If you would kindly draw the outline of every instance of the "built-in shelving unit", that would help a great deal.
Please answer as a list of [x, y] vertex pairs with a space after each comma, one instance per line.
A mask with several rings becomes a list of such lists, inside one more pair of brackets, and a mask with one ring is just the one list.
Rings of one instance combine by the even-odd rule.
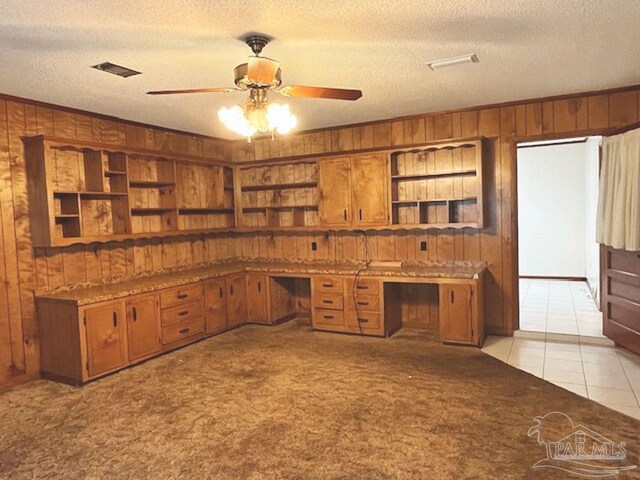
[[241, 227], [307, 227], [319, 225], [318, 208], [318, 170], [316, 161], [306, 161], [297, 163], [247, 167], [239, 168], [242, 209], [241, 214]]
[[169, 158], [131, 151], [114, 151], [108, 146], [70, 142], [50, 137], [38, 136], [25, 139], [33, 238], [34, 246], [61, 246], [73, 244], [188, 233], [233, 227], [235, 215], [233, 191], [233, 172], [231, 167], [177, 158]]
[[391, 183], [391, 199], [392, 225], [428, 228], [483, 228], [482, 188], [482, 139], [461, 142], [441, 143], [417, 149], [409, 149], [390, 153]]

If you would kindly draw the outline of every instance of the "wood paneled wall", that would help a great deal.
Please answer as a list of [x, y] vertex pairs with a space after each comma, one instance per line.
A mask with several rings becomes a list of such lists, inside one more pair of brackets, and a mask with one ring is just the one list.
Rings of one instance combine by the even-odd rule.
[[[638, 123], [639, 87], [425, 115], [301, 133], [273, 141], [259, 139], [250, 145], [243, 141], [232, 142], [138, 125], [110, 118], [8, 97], [0, 97], [0, 313], [0, 388], [35, 377], [40, 367], [33, 297], [35, 289], [95, 281], [112, 281], [133, 275], [231, 257], [280, 257], [304, 259], [365, 258], [384, 260], [485, 260], [490, 267], [486, 291], [487, 319], [489, 332], [509, 334], [517, 317], [517, 260], [515, 140], [603, 133], [609, 128]], [[116, 144], [241, 162], [282, 158], [291, 156], [341, 153], [371, 148], [419, 144], [433, 140], [462, 138], [482, 135], [488, 138], [486, 212], [488, 226], [481, 231], [371, 232], [366, 235], [352, 232], [206, 235], [166, 239], [145, 240], [54, 249], [33, 249], [31, 242], [22, 136], [39, 134]], [[420, 251], [420, 241], [428, 242], [428, 251]]]
[[[378, 260], [424, 260], [437, 261], [482, 260], [488, 263], [486, 298], [487, 327], [490, 333], [509, 334], [517, 327], [518, 292], [517, 271], [517, 235], [516, 142], [520, 141], [602, 134], [613, 128], [633, 125], [639, 121], [639, 86], [606, 91], [527, 101], [441, 113], [423, 115], [306, 132], [276, 139], [257, 139], [251, 144], [238, 142], [231, 156], [238, 161], [259, 161], [290, 157], [338, 154], [379, 147], [406, 146], [437, 140], [466, 138], [481, 135], [487, 137], [488, 149], [486, 157], [485, 227], [481, 230], [408, 232], [367, 232], [370, 258]], [[365, 258], [363, 234], [347, 233], [316, 234], [244, 235], [242, 239], [242, 254], [250, 256], [290, 257], [294, 251], [297, 258]], [[420, 249], [421, 241], [427, 241], [427, 252]], [[319, 248], [311, 252], [309, 245], [315, 241]]]
[[21, 137], [28, 135], [53, 135], [66, 138], [153, 149], [163, 153], [184, 153], [217, 160], [228, 159], [230, 142], [216, 139], [152, 128], [134, 124], [7, 97], [0, 97], [0, 377], [0, 389], [5, 386], [37, 376], [39, 368], [39, 355], [33, 295], [33, 290], [89, 282], [111, 281], [133, 275], [186, 265], [192, 265], [216, 259], [236, 256], [240, 253], [233, 249], [239, 242], [229, 241], [229, 236], [207, 235], [115, 243], [52, 249], [34, 249], [31, 242], [25, 162]]

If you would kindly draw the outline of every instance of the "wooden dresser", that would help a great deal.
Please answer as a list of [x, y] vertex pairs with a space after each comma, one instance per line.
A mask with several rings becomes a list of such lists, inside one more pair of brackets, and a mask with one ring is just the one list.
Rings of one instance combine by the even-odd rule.
[[602, 287], [602, 308], [604, 316], [604, 334], [619, 344], [640, 355], [640, 252], [630, 252], [606, 248], [603, 260], [604, 285]]

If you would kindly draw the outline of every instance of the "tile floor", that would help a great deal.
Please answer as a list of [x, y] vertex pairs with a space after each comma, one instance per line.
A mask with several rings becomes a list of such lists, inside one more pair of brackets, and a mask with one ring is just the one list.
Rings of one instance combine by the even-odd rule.
[[491, 337], [487, 338], [482, 351], [506, 363], [557, 385], [570, 391], [640, 420], [640, 357], [624, 349], [610, 345], [600, 345], [583, 342], [583, 337], [567, 336], [564, 341], [555, 341], [547, 338], [505, 337]]
[[602, 314], [598, 309], [586, 282], [558, 280], [520, 279], [520, 330], [528, 331], [591, 337], [602, 337]]

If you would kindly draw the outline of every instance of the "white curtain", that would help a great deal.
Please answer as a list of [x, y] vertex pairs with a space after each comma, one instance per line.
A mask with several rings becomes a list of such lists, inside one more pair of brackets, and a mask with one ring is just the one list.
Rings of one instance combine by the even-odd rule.
[[599, 191], [596, 230], [597, 241], [610, 247], [632, 251], [640, 251], [640, 129], [631, 131], [604, 139]]

